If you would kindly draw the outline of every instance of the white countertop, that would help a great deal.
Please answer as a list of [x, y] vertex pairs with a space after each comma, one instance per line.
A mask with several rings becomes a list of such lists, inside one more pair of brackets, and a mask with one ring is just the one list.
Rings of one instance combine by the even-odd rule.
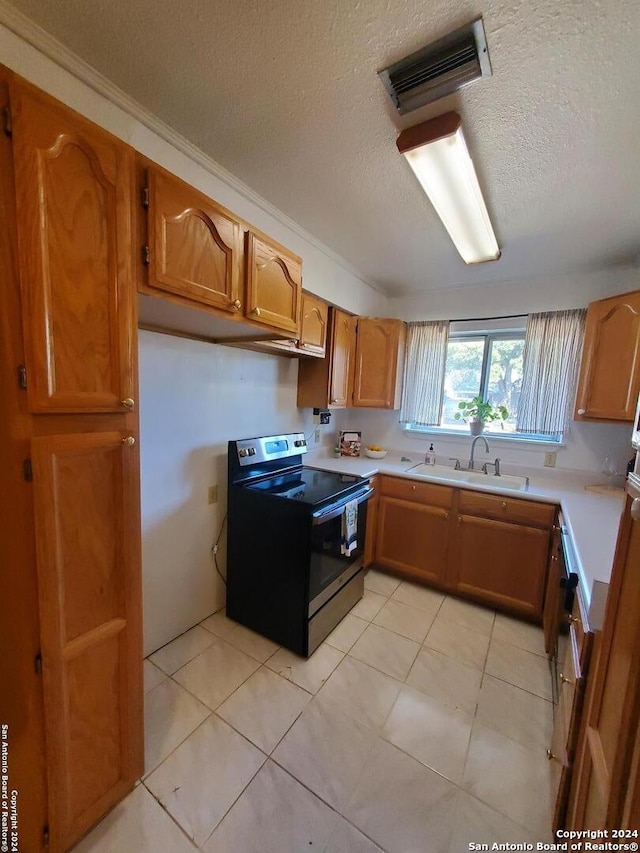
[[364, 456], [356, 458], [344, 457], [337, 458], [323, 450], [314, 450], [304, 456], [304, 464], [309, 467], [370, 477], [377, 473], [436, 482], [458, 488], [491, 492], [519, 499], [542, 501], [560, 505], [565, 524], [570, 533], [577, 561], [583, 596], [588, 609], [592, 628], [600, 628], [602, 620], [608, 582], [611, 574], [619, 523], [624, 504], [624, 492], [601, 494], [585, 490], [585, 486], [602, 482], [602, 477], [593, 473], [558, 469], [517, 468], [505, 464], [504, 472], [530, 477], [528, 491], [500, 489], [498, 478], [488, 474], [486, 483], [478, 484], [440, 477], [435, 478], [408, 470], [424, 461], [421, 453], [390, 451], [384, 459], [376, 460]]

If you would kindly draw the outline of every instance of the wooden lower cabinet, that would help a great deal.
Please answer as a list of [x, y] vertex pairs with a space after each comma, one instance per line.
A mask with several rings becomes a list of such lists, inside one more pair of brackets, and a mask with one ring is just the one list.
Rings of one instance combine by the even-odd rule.
[[[535, 621], [541, 621], [546, 583], [550, 541], [556, 510], [554, 505], [516, 499], [505, 500], [496, 495], [455, 489], [423, 481], [383, 476], [381, 480], [375, 559], [375, 564], [411, 579], [428, 583]], [[464, 508], [473, 508], [479, 515], [463, 512]], [[487, 516], [500, 515], [501, 519], [482, 516], [483, 511]]]
[[568, 829], [640, 829], [640, 623], [637, 618], [640, 604], [640, 521], [634, 519], [640, 518], [640, 482], [632, 482], [631, 477], [627, 485], [628, 496], [620, 527], [603, 628], [595, 634], [591, 672], [585, 703], [585, 721], [580, 732], [568, 806], [566, 824]]
[[448, 529], [449, 511], [443, 508], [419, 504], [384, 495], [380, 497], [376, 562], [380, 565], [402, 573], [418, 581], [423, 580], [441, 587], [445, 582], [448, 546]]
[[494, 606], [529, 617], [540, 618], [542, 611], [549, 541], [548, 530], [460, 514], [457, 518], [452, 559], [452, 586], [455, 591], [481, 599]]

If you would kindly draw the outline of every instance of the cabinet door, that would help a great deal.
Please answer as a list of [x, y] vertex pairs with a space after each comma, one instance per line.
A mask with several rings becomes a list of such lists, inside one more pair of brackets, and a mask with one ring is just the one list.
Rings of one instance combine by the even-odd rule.
[[357, 326], [357, 339], [355, 360], [353, 406], [393, 409], [398, 408], [400, 403], [402, 361], [404, 354], [404, 341], [405, 327], [403, 321], [388, 319], [359, 318]]
[[585, 337], [576, 407], [576, 418], [633, 421], [640, 388], [640, 290], [592, 303], [588, 307]]
[[242, 308], [241, 295], [242, 226], [230, 213], [180, 180], [157, 169], [150, 169], [148, 174], [149, 186], [148, 226], [150, 246], [148, 285], [152, 288], [170, 293], [232, 313], [237, 313]]
[[448, 526], [449, 512], [441, 508], [413, 503], [384, 495], [380, 497], [378, 532], [376, 552], [376, 562], [383, 566], [399, 571], [419, 581], [425, 581], [440, 586], [444, 585], [448, 547]]
[[36, 518], [36, 543], [46, 735], [50, 829], [59, 849], [66, 849], [133, 787], [143, 770], [141, 596], [139, 553], [137, 449], [124, 441], [125, 433], [115, 432], [37, 437], [33, 439], [34, 494]]
[[300, 325], [301, 281], [301, 259], [276, 243], [249, 230], [246, 235], [247, 305], [247, 316], [275, 329], [294, 333], [293, 337], [298, 337]]
[[329, 379], [329, 406], [336, 408], [345, 408], [351, 405], [353, 377], [353, 366], [355, 347], [356, 318], [334, 308], [333, 317], [330, 378]]
[[451, 571], [455, 590], [482, 599], [488, 603], [513, 612], [530, 616], [541, 617], [549, 546], [549, 531], [466, 515], [460, 515], [457, 520], [454, 553]]
[[637, 828], [638, 814], [633, 815], [625, 801], [630, 790], [637, 790], [640, 765], [632, 763], [634, 747], [639, 732], [638, 713], [640, 698], [640, 626], [638, 620], [640, 604], [640, 523], [631, 517], [632, 498], [628, 497], [620, 528], [603, 629], [595, 635], [593, 656], [595, 663], [589, 681], [585, 729], [580, 738], [576, 763], [576, 784], [572, 788], [568, 828]]
[[299, 342], [299, 349], [303, 351], [321, 356], [325, 356], [327, 336], [328, 305], [322, 300], [308, 293], [302, 293], [301, 332]]
[[132, 270], [131, 202], [133, 154], [124, 144], [65, 108], [23, 86], [12, 85], [13, 132], [19, 248], [25, 336], [28, 356], [28, 399], [31, 412], [125, 412], [134, 388], [132, 346], [135, 312]]

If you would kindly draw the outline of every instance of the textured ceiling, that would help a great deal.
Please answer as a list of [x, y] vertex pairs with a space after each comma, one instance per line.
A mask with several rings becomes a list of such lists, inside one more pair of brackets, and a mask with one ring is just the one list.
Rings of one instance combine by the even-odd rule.
[[[129, 94], [360, 270], [363, 276], [392, 294], [537, 276], [616, 264], [637, 256], [640, 249], [640, 49], [640, 4], [635, 0], [486, 0], [485, 4], [443, 0], [275, 0], [11, 0], [15, 6]], [[453, 107], [459, 110], [503, 254], [500, 261], [469, 268], [463, 263], [395, 145], [398, 130]], [[494, 75], [430, 107], [399, 118], [375, 72], [482, 13]]]

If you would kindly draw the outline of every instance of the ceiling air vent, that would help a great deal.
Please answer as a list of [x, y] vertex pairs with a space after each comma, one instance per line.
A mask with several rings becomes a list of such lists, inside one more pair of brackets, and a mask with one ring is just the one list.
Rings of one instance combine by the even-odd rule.
[[404, 114], [443, 97], [476, 80], [492, 75], [482, 18], [478, 18], [435, 42], [378, 73], [400, 114]]

